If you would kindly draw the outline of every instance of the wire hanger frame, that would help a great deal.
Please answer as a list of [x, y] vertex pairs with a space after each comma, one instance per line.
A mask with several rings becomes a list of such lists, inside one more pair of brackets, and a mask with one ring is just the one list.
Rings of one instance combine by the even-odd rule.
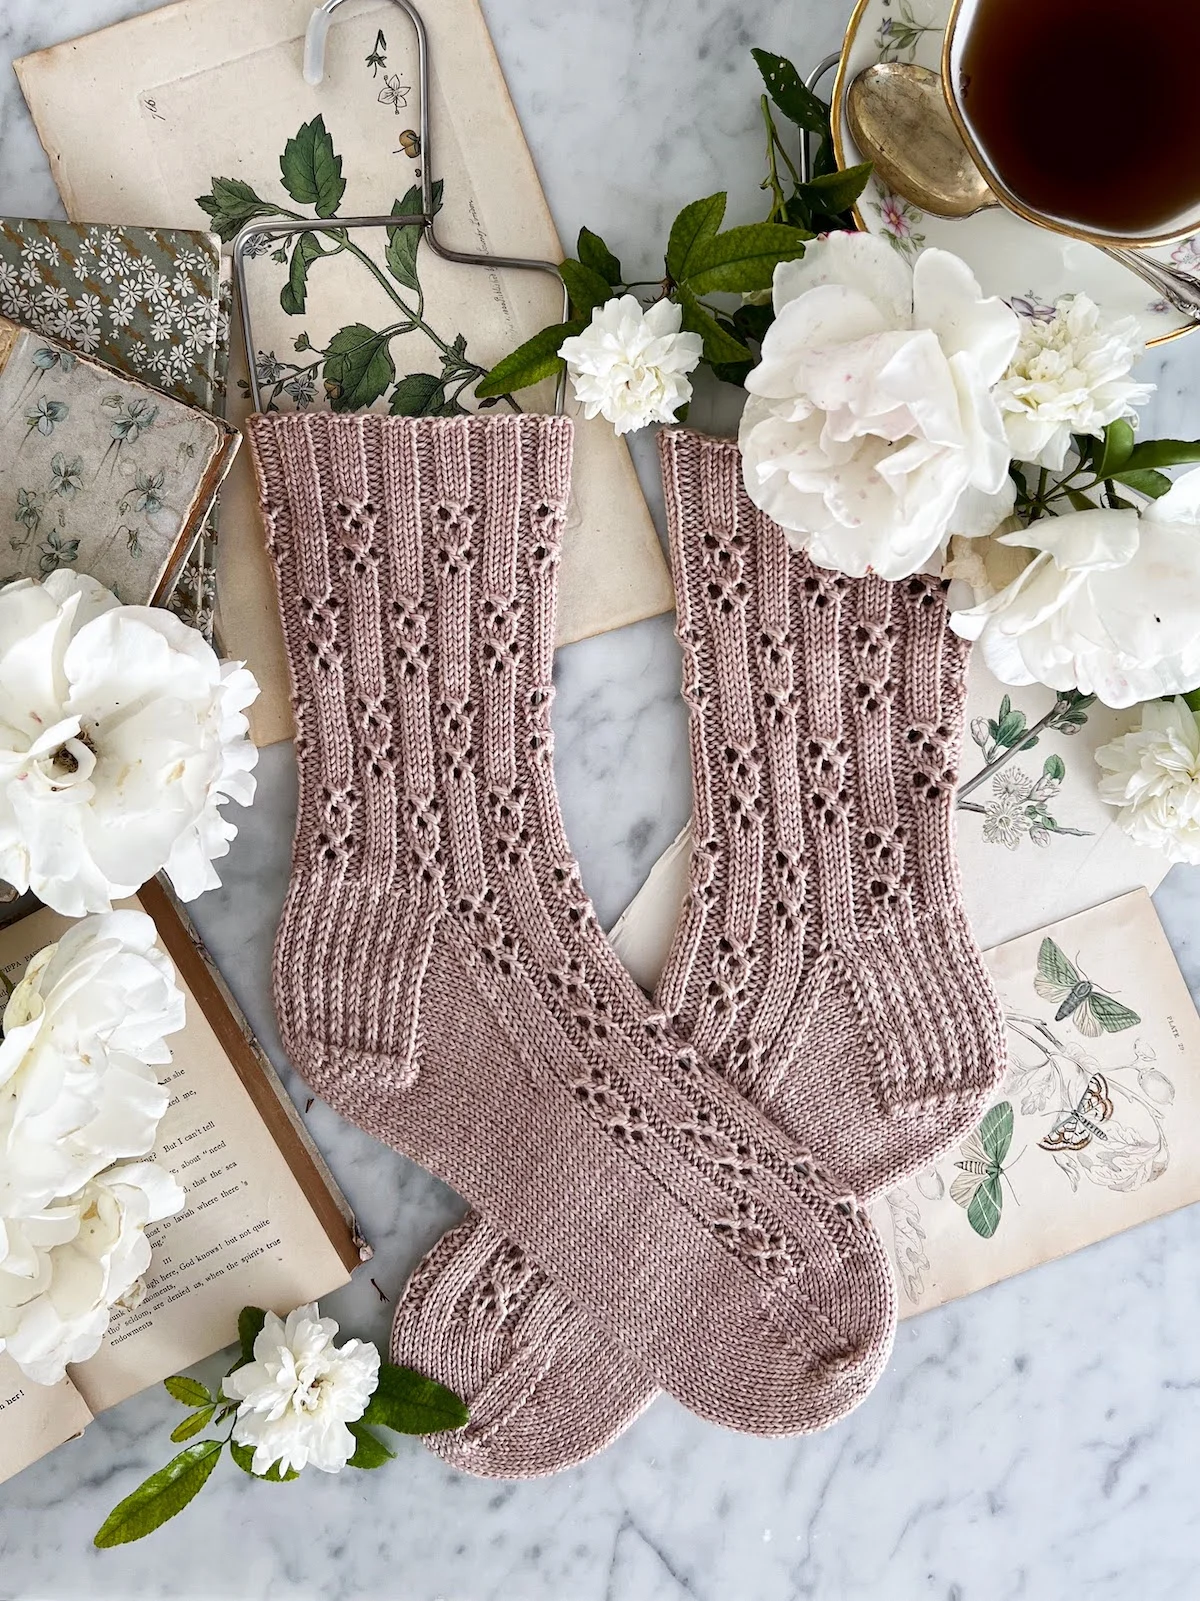
[[[430, 135], [429, 44], [423, 20], [410, 0], [391, 0], [410, 19], [416, 34], [418, 67], [421, 211], [416, 213], [360, 216], [322, 220], [265, 217], [249, 222], [235, 236], [232, 252], [241, 328], [248, 364], [250, 393], [256, 413], [265, 409], [255, 358], [256, 347], [250, 310], [246, 266], [251, 246], [263, 235], [278, 238], [306, 232], [336, 238], [339, 234], [368, 228], [418, 226], [429, 249], [439, 258], [455, 264], [498, 270], [536, 271], [551, 275], [561, 285], [557, 264], [544, 260], [456, 250], [438, 238], [435, 225]], [[326, 44], [333, 14], [344, 0], [326, 0], [313, 11], [306, 34], [303, 73], [305, 82], [316, 87], [324, 79]], [[563, 412], [565, 395], [564, 374], [560, 373], [555, 392], [555, 414]], [[562, 285], [563, 321], [569, 317], [569, 295]]]

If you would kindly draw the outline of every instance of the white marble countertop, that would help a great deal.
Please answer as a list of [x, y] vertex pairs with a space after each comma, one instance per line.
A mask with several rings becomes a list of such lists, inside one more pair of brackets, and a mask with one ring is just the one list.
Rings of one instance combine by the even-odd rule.
[[[827, 1435], [797, 1442], [761, 1442], [718, 1432], [663, 1399], [601, 1459], [554, 1480], [503, 1487], [458, 1476], [414, 1443], [389, 1470], [270, 1488], [219, 1473], [184, 1516], [143, 1544], [98, 1554], [89, 1539], [111, 1506], [166, 1457], [172, 1405], [155, 1390], [100, 1418], [83, 1437], [0, 1488], [0, 1592], [4, 1597], [213, 1598], [331, 1601], [371, 1594], [421, 1601], [841, 1601], [996, 1601], [1196, 1594], [1200, 1536], [1195, 1487], [1200, 1480], [1200, 1209], [1191, 1209], [901, 1326], [890, 1370], [860, 1412]], [[809, 64], [837, 45], [850, 0], [693, 0], [483, 1], [508, 81], [564, 238], [586, 221], [603, 229], [628, 262], [661, 237], [680, 203], [729, 184], [749, 216], [762, 157], [749, 46], [760, 43]], [[568, 826], [601, 916], [611, 923], [685, 818], [688, 803], [685, 728], [671, 620], [664, 618], [564, 650], [558, 662], [557, 763]], [[445, 1187], [315, 1105], [307, 1119], [377, 1250], [372, 1267], [328, 1305], [355, 1332], [385, 1343], [389, 1317], [368, 1276], [391, 1295], [460, 1207]], [[290, 749], [275, 746], [261, 760], [259, 797], [222, 871], [225, 887], [194, 904], [194, 916], [255, 1026], [281, 1062], [269, 1001], [270, 945], [284, 888], [295, 790]], [[14, 77], [0, 72], [0, 213], [57, 217], [62, 211]], [[152, 0], [2, 0], [0, 54], [4, 60], [154, 6]], [[1149, 427], [1161, 434], [1200, 434], [1199, 339], [1174, 344], [1145, 364], [1161, 387]], [[1156, 899], [1192, 985], [1200, 985], [1200, 873], [1175, 870]], [[642, 447], [638, 462], [652, 494], [653, 454]]]

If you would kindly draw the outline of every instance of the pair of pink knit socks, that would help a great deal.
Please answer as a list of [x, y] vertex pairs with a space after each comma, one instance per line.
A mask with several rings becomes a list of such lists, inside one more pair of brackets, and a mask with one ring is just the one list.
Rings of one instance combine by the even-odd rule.
[[397, 1311], [392, 1355], [455, 1388], [472, 1409], [466, 1429], [429, 1442], [456, 1467], [502, 1478], [556, 1472], [603, 1448], [664, 1388], [704, 1418], [747, 1432], [788, 1435], [829, 1425], [868, 1394], [889, 1352], [896, 1314], [889, 1265], [861, 1203], [926, 1164], [975, 1123], [1003, 1067], [1001, 1014], [962, 910], [950, 833], [966, 665], [936, 581], [851, 580], [811, 566], [745, 498], [736, 447], [679, 429], [663, 434], [662, 455], [691, 729], [695, 808], [691, 890], [655, 1005], [634, 985], [599, 928], [563, 832], [553, 777], [550, 719], [556, 571], [570, 480], [572, 424], [532, 415], [410, 420], [311, 414], [254, 418], [250, 428], [292, 672], [301, 789], [292, 878], [276, 947], [275, 990], [284, 1043], [301, 1074], [341, 1112], [444, 1178], [478, 1209], [420, 1264]]

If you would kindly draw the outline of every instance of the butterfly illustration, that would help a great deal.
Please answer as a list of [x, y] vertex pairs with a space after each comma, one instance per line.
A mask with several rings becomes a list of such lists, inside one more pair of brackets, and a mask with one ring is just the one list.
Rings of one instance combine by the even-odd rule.
[[1140, 1015], [1100, 989], [1069, 960], [1054, 940], [1047, 936], [1043, 940], [1039, 951], [1034, 988], [1041, 998], [1058, 1004], [1055, 1021], [1072, 1020], [1079, 1033], [1089, 1038], [1099, 1037], [1103, 1033], [1116, 1033], [1141, 1023]]
[[384, 82], [385, 87], [379, 91], [377, 98], [378, 102], [385, 105], [390, 104], [398, 116], [402, 107], [406, 107], [411, 88], [401, 84], [398, 74], [385, 75]]
[[1050, 1131], [1039, 1143], [1039, 1148], [1052, 1152], [1084, 1150], [1094, 1138], [1104, 1141], [1108, 1137], [1100, 1125], [1113, 1117], [1114, 1107], [1105, 1078], [1098, 1072], [1091, 1076], [1079, 1101], [1073, 1109], [1059, 1118]]
[[985, 1239], [991, 1238], [999, 1227], [1003, 1203], [1002, 1178], [1013, 1135], [1014, 1117], [1011, 1101], [1003, 1101], [991, 1107], [976, 1130], [968, 1136], [954, 1165], [958, 1170], [950, 1186], [951, 1198], [966, 1210], [968, 1223], [977, 1235]]

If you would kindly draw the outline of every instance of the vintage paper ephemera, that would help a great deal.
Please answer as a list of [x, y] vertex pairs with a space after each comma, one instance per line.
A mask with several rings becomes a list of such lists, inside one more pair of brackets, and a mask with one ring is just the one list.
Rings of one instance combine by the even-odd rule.
[[[187, 1000], [187, 1026], [169, 1039], [174, 1061], [159, 1073], [173, 1096], [160, 1127], [157, 1156], [186, 1190], [185, 1210], [147, 1230], [155, 1250], [143, 1300], [135, 1310], [115, 1313], [104, 1346], [57, 1387], [45, 1388], [26, 1381], [8, 1357], [0, 1356], [0, 1481], [81, 1430], [93, 1415], [236, 1340], [237, 1314], [246, 1303], [285, 1311], [343, 1285], [365, 1250], [330, 1175], [206, 957], [163, 888], [153, 883], [142, 890], [138, 901], [155, 918], [161, 942], [176, 966]], [[0, 965], [11, 980], [20, 976], [31, 954], [53, 940], [69, 920], [43, 910], [0, 931]]]
[[[1129, 728], [1136, 714], [1057, 695], [1040, 685], [1009, 689], [993, 677], [976, 651], [969, 667], [967, 721], [962, 760], [963, 793], [957, 816], [957, 853], [966, 905], [976, 937], [985, 949], [1139, 887], [1154, 891], [1170, 866], [1162, 854], [1136, 845], [1115, 824], [1113, 810], [1098, 799], [1095, 750]], [[611, 933], [639, 984], [652, 992], [665, 961], [687, 886], [691, 831], [685, 829], [660, 857], [643, 886]], [[1015, 749], [1013, 760], [991, 772], [998, 756]]]
[[0, 547], [0, 583], [21, 577], [44, 577], [61, 568], [70, 567], [99, 579], [126, 604], [162, 603], [171, 590], [237, 449], [239, 436], [221, 422], [60, 343], [0, 317], [0, 503], [12, 507], [12, 523]]
[[[320, 230], [323, 219], [410, 207], [424, 153], [419, 149], [414, 34], [402, 13], [384, 0], [345, 4], [332, 19], [324, 84], [312, 89], [302, 79], [303, 38], [313, 0], [182, 0], [94, 35], [23, 59], [17, 69], [69, 214], [77, 219], [216, 227], [229, 236], [246, 217], [283, 212], [315, 221], [300, 242], [275, 240], [251, 264], [256, 363], [267, 394], [277, 406], [368, 405], [402, 414], [439, 413], [467, 404], [477, 372], [561, 313], [561, 287], [548, 275], [449, 267], [397, 230], [350, 234], [347, 247]], [[432, 59], [433, 176], [442, 182], [439, 230], [454, 246], [558, 261], [562, 252], [476, 0], [428, 0], [423, 8]], [[599, 419], [577, 428], [573, 507], [566, 532], [560, 606], [559, 641], [580, 638], [670, 609], [668, 573], [626, 448]], [[226, 649], [249, 662], [265, 691], [250, 717], [260, 744], [290, 733], [286, 673], [248, 462], [236, 468], [222, 502], [220, 621]], [[320, 169], [325, 181], [308, 185], [304, 174]], [[527, 403], [548, 410], [545, 393]]]

